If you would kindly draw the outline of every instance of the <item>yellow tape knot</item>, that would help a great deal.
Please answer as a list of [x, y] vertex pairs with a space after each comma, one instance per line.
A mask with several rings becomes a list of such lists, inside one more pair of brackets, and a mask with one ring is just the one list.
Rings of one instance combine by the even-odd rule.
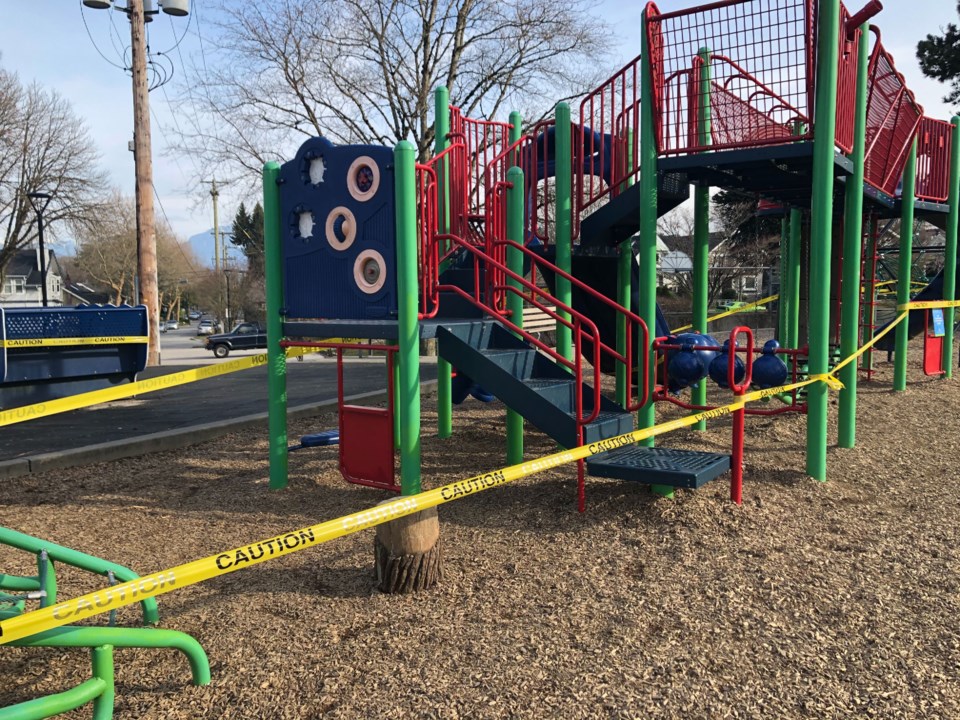
[[814, 374], [810, 376], [812, 380], [821, 381], [827, 384], [830, 389], [835, 390], [842, 390], [845, 386], [840, 380], [830, 373]]

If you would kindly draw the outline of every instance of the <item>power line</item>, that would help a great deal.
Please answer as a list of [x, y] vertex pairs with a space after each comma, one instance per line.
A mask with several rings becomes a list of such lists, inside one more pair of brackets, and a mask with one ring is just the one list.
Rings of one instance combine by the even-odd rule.
[[108, 58], [100, 49], [93, 37], [88, 26], [85, 15], [82, 3], [80, 7], [81, 11], [81, 15], [88, 37], [99, 55], [110, 65], [126, 72], [127, 68], [117, 64]]
[[[172, 230], [172, 225], [170, 222], [164, 206], [154, 184], [153, 188], [155, 196], [159, 205], [165, 221], [168, 227]], [[181, 255], [193, 272], [197, 272], [189, 258], [184, 251], [180, 242], [174, 237], [174, 243], [177, 247]]]

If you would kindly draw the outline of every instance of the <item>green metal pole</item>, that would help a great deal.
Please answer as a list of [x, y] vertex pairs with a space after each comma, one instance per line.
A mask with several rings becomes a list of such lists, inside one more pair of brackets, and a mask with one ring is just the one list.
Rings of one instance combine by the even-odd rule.
[[93, 720], [112, 720], [115, 697], [113, 646], [109, 645], [91, 648], [92, 660], [92, 670], [94, 677], [104, 680], [105, 686], [103, 692], [93, 700]]
[[[912, 254], [917, 145], [914, 138], [904, 171], [902, 189], [902, 202], [897, 294], [898, 306], [909, 303], [912, 277]], [[893, 390], [898, 391], [905, 390], [906, 384], [909, 322], [903, 321], [896, 328]]]
[[[565, 103], [558, 103], [555, 110], [555, 233], [556, 265], [565, 272], [571, 273], [572, 231], [573, 214], [572, 197], [572, 167], [571, 118], [569, 105]], [[557, 352], [568, 360], [573, 360], [572, 330], [558, 322], [556, 331]], [[556, 297], [559, 302], [572, 307], [572, 291], [570, 281], [558, 276], [556, 280]], [[561, 317], [569, 321], [569, 313], [560, 313]]]
[[[438, 425], [438, 437], [442, 439], [452, 436], [452, 365], [446, 360], [438, 357], [437, 403]], [[434, 152], [438, 155], [449, 147], [450, 120], [449, 115], [449, 93], [446, 87], [440, 86], [435, 91], [435, 143]], [[440, 212], [439, 225], [441, 233], [450, 233], [450, 196], [449, 157], [442, 162], [441, 183], [438, 196], [442, 198]]]
[[[863, 345], [873, 339], [873, 335], [876, 317], [876, 287], [875, 268], [872, 261], [876, 254], [876, 249], [878, 226], [878, 220], [876, 216], [871, 214], [868, 232], [868, 243], [866, 257], [872, 259], [868, 267], [871, 275], [865, 284], [865, 293], [869, 293], [870, 301], [864, 303], [862, 309], [862, 317], [863, 333], [860, 341]], [[861, 370], [872, 370], [874, 366], [873, 359], [873, 349], [861, 355]]]
[[796, 209], [791, 209], [789, 223], [788, 291], [787, 326], [786, 347], [797, 350], [799, 343], [800, 291], [801, 265], [801, 252], [803, 221], [803, 212]]
[[[956, 299], [956, 276], [957, 254], [958, 222], [960, 218], [960, 117], [954, 116], [952, 120], [952, 135], [949, 191], [948, 195], [949, 211], [947, 220], [943, 294], [944, 299], [952, 301]], [[955, 310], [953, 307], [944, 309], [945, 331], [942, 362], [946, 378], [952, 378], [954, 369], [953, 349]]]
[[[622, 307], [632, 310], [632, 272], [634, 260], [634, 244], [631, 237], [620, 244], [617, 268], [617, 302]], [[628, 405], [632, 378], [628, 378], [626, 365], [617, 364], [615, 370], [617, 402], [624, 408]], [[618, 313], [616, 329], [616, 349], [623, 357], [632, 352], [632, 347], [627, 347], [626, 336], [627, 318]], [[635, 169], [633, 159], [635, 138], [633, 129], [628, 127], [626, 135], [626, 167], [630, 176], [626, 183], [626, 187], [632, 186], [634, 181], [632, 175]]]
[[[707, 330], [708, 298], [710, 202], [709, 185], [697, 184], [694, 191], [694, 247], [693, 270], [693, 330], [705, 334]], [[711, 144], [711, 78], [710, 49], [705, 47], [699, 50], [701, 65], [699, 88], [698, 126], [698, 142], [702, 147]], [[692, 404], [705, 406], [707, 398], [707, 382], [705, 378], [691, 390]], [[706, 421], [700, 421], [693, 427], [697, 430], [706, 430]]]
[[[510, 127], [508, 135], [509, 143], [512, 144], [518, 141], [522, 135], [522, 115], [517, 111], [512, 111], [509, 116]], [[513, 164], [519, 164], [519, 151], [512, 160]]]
[[785, 284], [787, 275], [788, 255], [788, 244], [789, 224], [788, 215], [785, 213], [781, 220], [781, 235], [779, 249], [779, 258], [780, 262], [779, 273], [780, 282], [779, 293], [779, 298], [777, 303], [778, 309], [778, 318], [777, 323], [776, 336], [782, 343], [785, 336], [786, 320], [786, 304], [784, 299], [786, 295], [786, 289]]
[[393, 375], [394, 399], [394, 410], [393, 414], [394, 426], [394, 449], [399, 450], [401, 446], [400, 415], [396, 408], [397, 394], [397, 390], [400, 384], [400, 368], [398, 358], [395, 354], [393, 361], [393, 365], [392, 369]]
[[[649, 358], [649, 373], [645, 381], [648, 392], [648, 401], [638, 412], [638, 424], [641, 429], [652, 427], [655, 423], [655, 411], [652, 395], [655, 379], [655, 366], [653, 352], [653, 343], [656, 325], [656, 255], [657, 233], [657, 154], [653, 97], [653, 82], [647, 31], [649, 8], [644, 9], [644, 25], [641, 35], [641, 100], [639, 160], [641, 175], [638, 256], [639, 267], [638, 314], [648, 327], [650, 343], [638, 350]], [[654, 438], [640, 442], [646, 447], [654, 446]]]
[[[858, 348], [861, 287], [861, 264], [863, 228], [863, 199], [868, 67], [869, 55], [869, 23], [860, 26], [861, 36], [859, 45], [854, 126], [854, 145], [850, 156], [853, 166], [853, 173], [846, 184], [843, 251], [843, 268], [840, 329], [840, 354], [841, 360], [853, 354]], [[856, 362], [851, 362], [841, 369], [839, 377], [844, 386], [839, 395], [838, 418], [838, 446], [851, 449], [855, 445], [858, 371]]]
[[[639, 152], [640, 181], [639, 224], [640, 230], [638, 248], [639, 275], [638, 292], [638, 314], [647, 326], [649, 342], [638, 350], [649, 359], [647, 377], [638, 379], [638, 383], [645, 382], [647, 390], [647, 402], [638, 410], [638, 425], [640, 429], [652, 427], [656, 421], [653, 393], [655, 382], [656, 367], [653, 343], [656, 333], [656, 288], [657, 284], [656, 263], [657, 233], [657, 141], [655, 129], [655, 109], [653, 101], [653, 78], [647, 28], [650, 10], [649, 5], [644, 11], [641, 38], [641, 100]], [[673, 497], [673, 488], [669, 486], [653, 485], [651, 489], [653, 493], [666, 497]], [[645, 447], [654, 447], [654, 437], [640, 442]]]
[[263, 168], [265, 293], [267, 337], [268, 421], [269, 449], [269, 489], [284, 489], [288, 483], [286, 355], [280, 344], [283, 336], [282, 316], [283, 292], [282, 225], [280, 215], [279, 187], [278, 183], [280, 166], [277, 162], [267, 162]]
[[53, 560], [45, 549], [37, 554], [38, 578], [42, 578], [44, 595], [40, 602], [40, 607], [47, 607], [56, 603], [58, 591], [55, 566]]
[[394, 149], [397, 244], [398, 328], [398, 360], [400, 382], [396, 389], [395, 412], [399, 412], [401, 420], [400, 435], [401, 493], [406, 496], [421, 492], [420, 404], [419, 328], [418, 317], [418, 245], [416, 207], [416, 148], [408, 141], [400, 141]]
[[[818, 43], [814, 126], [815, 130], [810, 243], [809, 308], [809, 333], [810, 337], [809, 364], [811, 374], [821, 374], [829, 371], [829, 333], [831, 254], [836, 114], [840, 20], [840, 0], [820, 0], [817, 22]], [[828, 389], [825, 383], [818, 382], [808, 386], [807, 442], [806, 472], [814, 479], [824, 481], [826, 477]]]
[[[511, 184], [507, 192], [506, 204], [507, 222], [507, 239], [519, 243], [523, 242], [524, 216], [524, 172], [518, 167], [511, 167], [507, 174], [507, 181]], [[524, 428], [523, 416], [508, 408], [506, 425], [508, 445], [507, 460], [510, 465], [523, 462]], [[507, 308], [510, 313], [512, 322], [519, 327], [523, 327], [523, 309], [522, 286], [516, 280], [508, 279], [507, 285], [517, 290], [507, 294]], [[523, 260], [522, 253], [514, 247], [507, 247], [507, 266], [511, 272], [523, 276]]]

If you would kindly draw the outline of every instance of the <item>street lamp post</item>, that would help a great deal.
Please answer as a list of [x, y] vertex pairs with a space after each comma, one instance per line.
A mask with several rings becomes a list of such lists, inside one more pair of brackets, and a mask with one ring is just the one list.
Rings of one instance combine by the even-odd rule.
[[41, 288], [42, 306], [47, 308], [48, 304], [47, 273], [47, 266], [44, 241], [44, 231], [43, 214], [52, 198], [51, 194], [40, 192], [32, 192], [27, 195], [37, 216], [39, 243], [39, 256], [41, 280]]
[[[126, 6], [115, 6], [112, 0], [82, 0], [84, 6], [96, 9], [114, 9], [125, 13], [130, 21], [131, 35], [131, 71], [133, 87], [135, 187], [137, 228], [138, 268], [140, 302], [146, 306], [149, 320], [148, 366], [160, 365], [159, 320], [159, 302], [152, 166], [151, 137], [148, 94], [147, 51], [145, 23], [161, 11], [155, 9], [152, 0], [127, 0]], [[186, 16], [189, 11], [189, 0], [161, 0], [161, 10], [172, 16]]]

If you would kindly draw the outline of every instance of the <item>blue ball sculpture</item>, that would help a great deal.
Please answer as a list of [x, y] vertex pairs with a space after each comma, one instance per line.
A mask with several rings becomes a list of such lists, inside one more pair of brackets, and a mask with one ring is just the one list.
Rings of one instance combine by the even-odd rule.
[[753, 363], [752, 374], [752, 385], [759, 389], [766, 389], [779, 386], [784, 384], [788, 375], [787, 365], [776, 355], [776, 351], [780, 346], [776, 340], [769, 340], [764, 344], [761, 356]]
[[739, 384], [745, 376], [746, 368], [744, 363], [735, 353], [730, 351], [730, 341], [728, 340], [723, 343], [723, 349], [711, 362], [709, 368], [709, 373], [710, 377], [716, 384], [722, 388], [729, 388], [728, 379], [728, 364], [730, 360], [730, 356], [733, 355], [734, 369], [734, 381]]
[[668, 343], [680, 345], [681, 349], [667, 351], [667, 368], [671, 391], [676, 392], [684, 388], [696, 385], [707, 376], [707, 370], [711, 362], [716, 357], [717, 352], [713, 350], [702, 350], [696, 348], [701, 347], [719, 346], [718, 342], [710, 335], [694, 333], [682, 333], [676, 336], [668, 337]]

